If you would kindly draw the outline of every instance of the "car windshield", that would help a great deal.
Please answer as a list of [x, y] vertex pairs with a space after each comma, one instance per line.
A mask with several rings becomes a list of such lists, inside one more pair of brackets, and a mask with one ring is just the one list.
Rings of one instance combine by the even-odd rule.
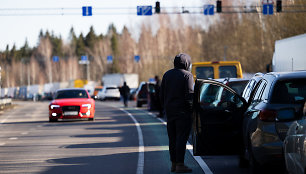
[[284, 104], [289, 104], [301, 102], [305, 101], [306, 97], [306, 79], [296, 79], [292, 80], [280, 81], [275, 84], [275, 87], [272, 94], [271, 103]]
[[248, 82], [247, 80], [243, 81], [230, 82], [228, 86], [234, 90], [237, 94], [242, 95], [242, 93]]
[[88, 98], [88, 96], [85, 90], [61, 90], [63, 91], [58, 91], [56, 94], [55, 99], [73, 98]]

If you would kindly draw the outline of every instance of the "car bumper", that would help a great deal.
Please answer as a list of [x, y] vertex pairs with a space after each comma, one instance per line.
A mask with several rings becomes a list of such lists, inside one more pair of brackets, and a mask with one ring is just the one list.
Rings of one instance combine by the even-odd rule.
[[279, 165], [283, 163], [284, 161], [283, 151], [282, 146], [283, 142], [281, 141], [277, 142], [263, 144], [261, 146], [253, 147], [253, 154], [256, 161], [262, 165], [268, 165], [266, 164], [273, 165]]
[[75, 119], [90, 118], [94, 118], [94, 110], [85, 110], [77, 111], [77, 113], [72, 115], [65, 115], [65, 113], [63, 111], [59, 110], [49, 110], [49, 118], [52, 119]]

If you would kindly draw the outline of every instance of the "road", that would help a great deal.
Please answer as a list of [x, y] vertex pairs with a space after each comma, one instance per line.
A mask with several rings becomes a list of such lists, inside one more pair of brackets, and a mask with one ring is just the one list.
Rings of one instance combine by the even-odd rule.
[[[145, 108], [137, 109], [134, 102], [130, 103], [131, 107], [123, 108], [121, 102], [103, 102], [97, 101], [96, 106], [95, 121], [63, 121], [52, 123], [48, 123], [48, 102], [17, 102], [17, 107], [11, 110], [6, 111], [0, 115], [0, 174], [9, 173], [41, 173], [46, 174], [63, 173], [67, 174], [72, 173], [103, 173], [148, 174], [160, 174], [169, 173], [170, 165], [168, 147], [168, 140], [165, 123], [155, 117], [153, 113], [149, 113]], [[196, 160], [188, 151], [186, 154], [186, 164], [192, 168], [194, 174], [211, 173], [248, 173], [247, 169], [240, 169], [238, 166], [238, 160], [236, 156], [220, 157], [203, 157]]]

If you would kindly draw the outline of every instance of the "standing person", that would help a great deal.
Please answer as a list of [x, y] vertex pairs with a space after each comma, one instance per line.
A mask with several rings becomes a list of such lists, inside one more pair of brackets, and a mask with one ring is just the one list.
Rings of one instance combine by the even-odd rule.
[[157, 108], [159, 112], [160, 113], [156, 116], [162, 118], [163, 116], [162, 108], [160, 100], [160, 90], [161, 82], [158, 76], [156, 74], [155, 79], [156, 82], [155, 87], [155, 103]]
[[128, 100], [130, 92], [130, 88], [129, 87], [126, 83], [125, 81], [123, 85], [123, 87], [122, 85], [120, 92], [121, 90], [121, 94], [123, 98], [124, 106], [127, 107], [128, 105]]
[[160, 93], [161, 103], [165, 111], [165, 114], [167, 118], [167, 129], [169, 141], [169, 145], [170, 159], [172, 163], [171, 172], [182, 173], [188, 172], [192, 172], [192, 170], [184, 164], [184, 160], [186, 149], [186, 144], [190, 133], [192, 121], [191, 122], [192, 110], [192, 102], [194, 90], [193, 91], [194, 82], [193, 75], [189, 71], [191, 63], [191, 59], [189, 55], [183, 53], [175, 56], [174, 61], [174, 68], [166, 72], [163, 76], [161, 85], [161, 89]]

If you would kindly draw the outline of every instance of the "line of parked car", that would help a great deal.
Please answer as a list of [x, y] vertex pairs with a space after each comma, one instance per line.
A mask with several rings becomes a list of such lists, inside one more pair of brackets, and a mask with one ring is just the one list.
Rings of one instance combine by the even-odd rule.
[[211, 155], [221, 155], [238, 154], [240, 158], [240, 167], [249, 166], [254, 173], [261, 173], [270, 166], [286, 166], [287, 172], [305, 174], [306, 169], [306, 132], [305, 117], [306, 107], [305, 103], [306, 95], [306, 71], [282, 73], [272, 72], [267, 74], [257, 73], [248, 81], [241, 79], [227, 79], [211, 80], [197, 79], [195, 83], [195, 90], [193, 120], [194, 120], [192, 133], [194, 150], [194, 155], [204, 156]]

